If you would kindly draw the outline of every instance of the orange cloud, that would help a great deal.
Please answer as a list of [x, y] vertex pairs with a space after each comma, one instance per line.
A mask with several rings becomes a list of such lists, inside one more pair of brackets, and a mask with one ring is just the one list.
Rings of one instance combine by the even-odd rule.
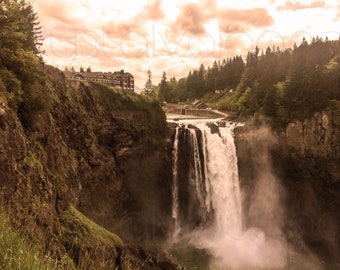
[[111, 38], [120, 38], [129, 39], [133, 33], [134, 34], [138, 33], [140, 34], [144, 34], [145, 30], [142, 22], [137, 19], [133, 19], [128, 22], [124, 22], [118, 23], [111, 22], [105, 25], [104, 24], [103, 31]]
[[146, 18], [154, 20], [164, 19], [164, 13], [161, 7], [162, 1], [160, 0], [152, 0], [154, 1], [146, 5], [143, 10], [143, 14], [144, 14]]
[[37, 7], [37, 8], [39, 12], [39, 17], [42, 22], [46, 22], [52, 18], [54, 19], [52, 20], [56, 20], [65, 24], [73, 24], [75, 23], [75, 19], [69, 14], [69, 10], [70, 10], [67, 6], [62, 3], [58, 4], [60, 5], [55, 5], [49, 1], [39, 1]]
[[[79, 1], [73, 1], [67, 2], [67, 0], [61, 0], [57, 2], [53, 1], [37, 1], [36, 6], [41, 24], [43, 27], [43, 29], [48, 29], [49, 32], [60, 32], [67, 36], [70, 31], [72, 34], [76, 31], [78, 32], [93, 31], [98, 24], [94, 23], [94, 21], [89, 19], [85, 20], [82, 18], [89, 12], [87, 5]], [[77, 11], [78, 13], [73, 12]]]
[[206, 30], [205, 32], [204, 24], [207, 20], [207, 16], [202, 12], [201, 8], [198, 4], [194, 3], [190, 3], [183, 6], [179, 15], [177, 18], [176, 22], [172, 26], [172, 30], [174, 34], [179, 34], [183, 32], [183, 31], [188, 34], [195, 36], [199, 36], [205, 34]]
[[164, 18], [164, 14], [161, 5], [162, 2], [159, 0], [154, 0], [150, 3], [145, 5], [143, 9], [132, 18], [128, 21], [125, 21], [117, 23], [113, 20], [103, 26], [103, 30], [106, 34], [112, 38], [117, 38], [130, 39], [133, 34], [141, 35], [145, 36], [146, 34], [145, 26], [146, 22], [157, 20], [160, 20]]
[[222, 20], [220, 24], [221, 31], [225, 33], [236, 33], [245, 32], [247, 29], [246, 25], [238, 22], [234, 22], [226, 21]]
[[230, 50], [234, 50], [242, 45], [243, 45], [244, 41], [241, 36], [235, 35], [231, 35], [227, 37], [226, 37], [222, 40], [221, 45], [220, 43], [221, 48]]
[[245, 10], [226, 9], [222, 10], [219, 15], [220, 19], [221, 31], [227, 33], [234, 33], [241, 32], [249, 30], [250, 26], [257, 27], [264, 27], [272, 25], [274, 22], [273, 18], [269, 15], [267, 9], [257, 8]]
[[277, 8], [279, 11], [286, 10], [291, 10], [295, 11], [305, 9], [323, 8], [325, 7], [325, 2], [323, 1], [317, 1], [313, 2], [310, 4], [309, 5], [300, 3], [298, 2], [293, 3], [292, 1], [286, 1], [285, 5], [284, 6], [280, 6]]
[[[269, 32], [269, 29], [277, 29], [287, 35], [289, 28], [293, 32], [303, 28], [304, 24], [295, 24], [301, 14], [294, 11], [303, 9], [301, 21], [305, 20], [308, 27], [309, 19], [308, 14], [323, 13], [324, 10], [310, 10], [314, 8], [335, 8], [336, 4], [331, 4], [321, 0], [287, 0], [283, 1], [268, 0], [248, 2], [248, 9], [242, 9], [243, 3], [215, 0], [180, 0], [176, 1], [166, 0], [147, 0], [139, 1], [127, 0], [123, 2], [108, 0], [93, 1], [89, 0], [35, 0], [34, 5], [37, 10], [44, 31], [46, 55], [51, 64], [85, 66], [91, 65], [95, 69], [100, 70], [125, 69], [131, 71], [135, 76], [137, 85], [143, 85], [146, 77], [146, 70], [150, 69], [160, 74], [155, 74], [155, 78], [160, 78], [162, 69], [166, 69], [177, 77], [188, 72], [189, 67], [198, 67], [201, 62], [211, 65], [212, 60], [246, 53], [257, 45], [265, 48], [269, 45], [287, 46], [296, 40], [295, 36], [282, 38], [274, 33]], [[295, 19], [290, 21], [281, 10], [288, 10], [287, 17], [294, 13]], [[338, 21], [334, 19], [334, 28], [338, 27]], [[273, 16], [276, 20], [276, 27], [268, 27], [274, 24]], [[268, 6], [274, 7], [274, 10], [268, 11]], [[275, 12], [281, 16], [274, 17]], [[331, 19], [336, 15], [334, 11]], [[240, 5], [240, 9], [234, 8]]]

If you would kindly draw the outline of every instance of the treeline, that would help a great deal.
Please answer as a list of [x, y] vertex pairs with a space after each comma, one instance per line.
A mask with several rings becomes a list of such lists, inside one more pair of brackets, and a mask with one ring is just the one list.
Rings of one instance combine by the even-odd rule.
[[248, 54], [246, 68], [237, 87], [236, 92], [230, 97], [224, 99], [226, 104], [237, 111], [240, 115], [245, 116], [267, 117], [274, 125], [284, 126], [289, 122], [293, 120], [302, 120], [309, 117], [314, 113], [325, 109], [331, 99], [340, 100], [340, 87], [339, 83], [340, 75], [340, 41], [335, 41], [323, 40], [317, 37], [312, 39], [309, 45], [304, 38], [300, 45], [293, 48], [281, 51], [280, 49], [272, 50], [269, 48], [260, 55], [258, 50]]
[[32, 126], [35, 116], [45, 110], [48, 105], [45, 93], [45, 79], [40, 47], [43, 41], [41, 28], [39, 25], [38, 17], [29, 1], [23, 0], [0, 0], [0, 97], [3, 96], [7, 99], [9, 106], [17, 111], [22, 123], [27, 127]]
[[304, 38], [299, 46], [283, 50], [276, 47], [260, 51], [257, 46], [254, 51], [248, 52], [245, 64], [240, 56], [225, 60], [221, 64], [215, 61], [212, 67], [205, 69], [202, 64], [198, 70], [191, 71], [188, 76], [177, 81], [173, 79], [168, 82], [168, 95], [164, 95], [167, 102], [176, 102], [197, 99], [201, 99], [214, 105], [219, 109], [236, 111], [240, 116], [249, 117], [264, 118], [277, 127], [285, 126], [289, 121], [297, 119], [302, 120], [321, 110], [326, 108], [331, 100], [340, 100], [340, 40], [331, 40], [315, 37], [308, 43]]
[[225, 59], [221, 62], [214, 61], [213, 66], [206, 68], [202, 63], [200, 67], [189, 72], [188, 76], [177, 81], [176, 78], [172, 78], [167, 82], [165, 72], [163, 72], [162, 80], [158, 86], [158, 96], [161, 101], [164, 101], [174, 103], [200, 98], [208, 93], [212, 93], [216, 90], [231, 89], [235, 88], [238, 84], [245, 68], [244, 62], [241, 56], [236, 56], [236, 57]]

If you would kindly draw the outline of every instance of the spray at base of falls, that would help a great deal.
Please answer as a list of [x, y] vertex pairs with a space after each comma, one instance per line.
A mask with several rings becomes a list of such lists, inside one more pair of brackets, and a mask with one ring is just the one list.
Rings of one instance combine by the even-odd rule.
[[[280, 233], [268, 236], [261, 228], [244, 228], [242, 209], [242, 197], [238, 174], [237, 157], [233, 134], [236, 124], [227, 122], [214, 122], [207, 120], [190, 121], [180, 121], [176, 131], [173, 153], [174, 162], [173, 169], [174, 180], [173, 185], [173, 215], [175, 226], [175, 237], [177, 241], [182, 237], [189, 240], [192, 245], [207, 250], [213, 257], [211, 268], [220, 270], [242, 268], [246, 267], [247, 269], [273, 267], [277, 268], [286, 266], [287, 247], [284, 237]], [[266, 174], [266, 181], [276, 181], [276, 177]], [[186, 158], [190, 160], [186, 163], [186, 168], [181, 168], [181, 161]], [[263, 193], [277, 192], [277, 190], [268, 190]], [[276, 185], [267, 185], [275, 189]]]

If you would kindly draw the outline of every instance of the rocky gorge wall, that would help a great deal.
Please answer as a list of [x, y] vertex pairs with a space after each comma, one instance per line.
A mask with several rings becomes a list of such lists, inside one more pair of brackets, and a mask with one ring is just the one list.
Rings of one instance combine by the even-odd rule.
[[315, 113], [310, 119], [306, 119], [304, 122], [298, 121], [289, 124], [284, 132], [280, 134], [282, 146], [287, 149], [294, 149], [302, 156], [326, 157], [329, 158], [340, 158], [340, 111], [335, 104], [327, 110], [319, 113]]
[[280, 173], [287, 190], [287, 195], [288, 215], [294, 217], [294, 221], [298, 224], [297, 230], [301, 232], [302, 237], [311, 249], [325, 261], [336, 261], [339, 267], [340, 262], [338, 256], [340, 252], [340, 179], [340, 105], [336, 102], [332, 102], [328, 109], [322, 112], [313, 114], [313, 117], [302, 122], [297, 121], [288, 125], [284, 133], [279, 134], [279, 152], [276, 161], [281, 164], [283, 169]]
[[326, 111], [314, 114], [310, 119], [289, 123], [284, 131], [278, 132], [271, 131], [268, 127], [255, 128], [247, 125], [236, 130], [236, 140], [239, 162], [240, 181], [243, 189], [248, 194], [244, 199], [246, 218], [249, 222], [251, 213], [249, 204], [254, 190], [254, 182], [263, 170], [263, 152], [265, 148], [270, 151], [269, 165], [274, 174], [279, 180], [281, 186], [278, 191], [283, 209], [280, 208], [276, 210], [284, 220], [282, 230], [291, 245], [307, 253], [312, 252], [323, 262], [339, 265], [340, 241], [340, 217], [340, 108], [337, 102], [333, 102]]
[[[31, 237], [33, 241], [58, 258], [70, 257], [69, 267], [85, 268], [92, 265], [99, 269], [153, 269], [175, 269], [174, 265], [165, 259], [137, 248], [129, 247], [123, 244], [131, 242], [144, 245], [162, 237], [170, 215], [171, 166], [167, 166], [171, 142], [166, 141], [166, 118], [158, 103], [145, 100], [141, 97], [111, 90], [102, 85], [78, 81], [66, 81], [62, 72], [52, 67], [46, 67], [46, 93], [49, 97], [49, 110], [38, 116], [33, 126], [28, 129], [23, 127], [15, 111], [9, 107], [5, 95], [0, 93], [0, 187], [2, 207], [18, 228]], [[162, 218], [157, 218], [159, 211], [163, 213]], [[118, 233], [123, 240], [110, 232]], [[95, 225], [94, 221], [108, 230]]]

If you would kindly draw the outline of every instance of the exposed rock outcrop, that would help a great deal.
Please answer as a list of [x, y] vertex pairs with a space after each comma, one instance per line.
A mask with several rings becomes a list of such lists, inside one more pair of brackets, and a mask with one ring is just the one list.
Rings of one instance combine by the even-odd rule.
[[[340, 251], [339, 225], [340, 221], [340, 140], [340, 105], [336, 102], [332, 102], [327, 110], [316, 114], [302, 122], [298, 121], [289, 124], [283, 132], [271, 132], [271, 136], [275, 139], [276, 143], [271, 145], [271, 165], [275, 174], [279, 179], [284, 189], [281, 193], [285, 210], [285, 223], [283, 230], [291, 244], [297, 245], [301, 242], [298, 237], [306, 243], [308, 248], [322, 260], [328, 263], [340, 263], [337, 255]], [[246, 126], [237, 128], [235, 132], [238, 155], [241, 184], [251, 194], [254, 185], [253, 181], [262, 169], [261, 158], [255, 158], [262, 152], [263, 144], [268, 138], [260, 132], [254, 132], [255, 127]], [[249, 198], [245, 198], [245, 208], [250, 207], [247, 203]], [[256, 140], [249, 135], [257, 133]]]
[[[167, 153], [169, 145], [166, 139], [166, 121], [164, 113], [156, 102], [145, 100], [139, 96], [122, 92], [116, 92], [103, 85], [78, 81], [66, 81], [62, 72], [52, 67], [46, 67], [46, 95], [50, 96], [51, 108], [39, 116], [32, 129], [25, 129], [21, 124], [15, 111], [8, 106], [5, 96], [0, 94], [0, 190], [7, 213], [23, 232], [32, 236], [32, 240], [59, 258], [70, 256], [75, 266], [81, 269], [95, 264], [97, 269], [173, 269], [177, 267], [165, 259], [157, 259], [158, 255], [147, 252], [141, 257], [131, 248], [117, 242], [112, 234], [106, 231], [103, 238], [112, 239], [109, 243], [93, 238], [91, 243], [77, 241], [85, 234], [90, 234], [92, 226], [85, 218], [70, 219], [77, 223], [64, 222], [65, 212], [68, 216], [77, 215], [78, 211], [112, 232], [119, 233], [124, 241], [145, 245], [152, 240], [164, 237], [165, 228], [168, 224], [167, 213], [170, 219], [170, 204], [171, 166], [165, 166], [169, 162]], [[158, 212], [164, 213], [160, 219]], [[71, 206], [78, 210], [71, 211]], [[152, 227], [152, 235], [148, 232]]]
[[335, 115], [338, 111], [327, 110], [320, 113], [315, 113], [311, 119], [307, 119], [303, 122], [297, 121], [288, 125], [285, 132], [280, 135], [282, 142], [286, 147], [284, 148], [294, 148], [302, 156], [334, 157], [336, 158], [340, 157], [340, 127], [336, 125], [336, 118], [340, 116]]

